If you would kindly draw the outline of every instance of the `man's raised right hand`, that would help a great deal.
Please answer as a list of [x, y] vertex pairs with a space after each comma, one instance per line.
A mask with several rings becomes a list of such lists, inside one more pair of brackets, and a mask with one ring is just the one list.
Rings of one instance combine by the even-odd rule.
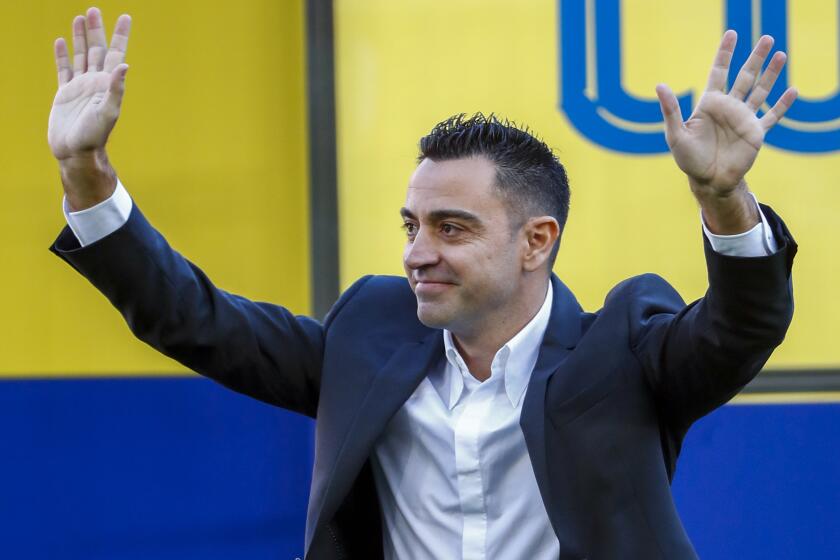
[[119, 116], [128, 66], [124, 63], [131, 24], [131, 16], [123, 15], [118, 18], [109, 49], [107, 45], [101, 13], [97, 8], [90, 8], [85, 16], [77, 16], [73, 22], [73, 61], [71, 66], [67, 45], [63, 37], [55, 41], [55, 53], [59, 85], [49, 118], [48, 141], [52, 152], [59, 162], [67, 201], [72, 210], [80, 210], [94, 205], [110, 196], [116, 184], [116, 174], [108, 162], [105, 150], [107, 139]]

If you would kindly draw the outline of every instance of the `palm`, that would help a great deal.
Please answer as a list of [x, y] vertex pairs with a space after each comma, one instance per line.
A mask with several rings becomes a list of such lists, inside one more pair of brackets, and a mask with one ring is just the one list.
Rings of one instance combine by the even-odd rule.
[[119, 115], [124, 89], [124, 79], [128, 67], [124, 62], [131, 21], [127, 14], [118, 18], [109, 49], [106, 43], [105, 32], [99, 10], [92, 7], [85, 16], [77, 16], [73, 22], [73, 51], [72, 67], [69, 53], [64, 39], [59, 39], [54, 43], [59, 85], [50, 114], [48, 129], [48, 141], [54, 156], [60, 160], [104, 147]]
[[742, 102], [720, 92], [705, 92], [694, 113], [684, 125], [685, 133], [676, 139], [671, 150], [678, 165], [685, 173], [710, 186], [717, 187], [737, 184], [754, 163], [766, 133], [755, 114]]
[[785, 54], [778, 52], [771, 60], [766, 70], [761, 74], [761, 68], [773, 44], [772, 37], [762, 37], [739, 73], [730, 92], [725, 93], [726, 80], [736, 39], [735, 33], [730, 31], [725, 34], [709, 77], [708, 86], [688, 121], [683, 122], [676, 98], [667, 86], [659, 85], [657, 91], [666, 125], [666, 138], [676, 163], [696, 185], [717, 194], [725, 194], [737, 187], [753, 164], [763, 143], [767, 131], [775, 125], [796, 98], [796, 92], [792, 88], [785, 92], [773, 108], [760, 118], [755, 115], [772, 88], [785, 62]]
[[88, 72], [59, 87], [50, 113], [48, 131], [48, 141], [55, 158], [62, 159], [80, 151], [90, 150], [104, 146], [104, 142], [114, 124], [102, 111], [103, 105], [110, 83], [110, 73], [102, 71], [98, 72]]

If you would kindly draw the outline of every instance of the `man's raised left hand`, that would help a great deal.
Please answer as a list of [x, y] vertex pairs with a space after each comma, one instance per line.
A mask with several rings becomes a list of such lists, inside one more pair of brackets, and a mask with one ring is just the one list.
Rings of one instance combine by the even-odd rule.
[[740, 70], [730, 91], [726, 93], [727, 77], [738, 34], [730, 30], [724, 34], [709, 75], [707, 87], [689, 119], [684, 122], [676, 97], [668, 86], [660, 84], [656, 89], [665, 122], [666, 140], [677, 164], [688, 176], [691, 189], [701, 205], [707, 225], [713, 233], [722, 234], [742, 233], [758, 222], [758, 215], [743, 177], [753, 164], [764, 141], [765, 135], [782, 117], [798, 96], [795, 88], [788, 88], [772, 108], [759, 118], [756, 113], [764, 103], [786, 61], [785, 52], [776, 52], [762, 74], [762, 67], [773, 46], [773, 37], [762, 35], [748, 59]]

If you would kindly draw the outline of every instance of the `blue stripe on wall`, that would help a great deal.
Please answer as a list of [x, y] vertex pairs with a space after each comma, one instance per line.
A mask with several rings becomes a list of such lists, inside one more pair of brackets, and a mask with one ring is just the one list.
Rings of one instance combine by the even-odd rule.
[[692, 427], [685, 442], [673, 486], [676, 501], [685, 526], [701, 558], [705, 560], [762, 560], [771, 559], [838, 558], [840, 543], [840, 404], [783, 404], [772, 405], [725, 406], [702, 419]]
[[[0, 381], [0, 558], [53, 559], [276, 559], [291, 560], [302, 555], [305, 508], [311, 469], [313, 422], [236, 394], [201, 378], [130, 378], [126, 379]], [[698, 422], [687, 436], [674, 484], [674, 495], [688, 532], [703, 559], [830, 558], [840, 549], [840, 476], [840, 404], [736, 406], [726, 406]]]
[[313, 425], [311, 420], [262, 404], [199, 378], [134, 378], [0, 382], [0, 558], [124, 559], [291, 559], [302, 555], [305, 511], [311, 467]]

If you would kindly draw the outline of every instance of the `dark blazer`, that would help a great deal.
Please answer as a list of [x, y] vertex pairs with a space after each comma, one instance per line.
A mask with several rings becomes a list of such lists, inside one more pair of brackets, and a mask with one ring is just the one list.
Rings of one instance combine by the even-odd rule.
[[[669, 492], [683, 438], [691, 423], [728, 400], [756, 375], [784, 336], [793, 312], [790, 272], [796, 246], [782, 221], [767, 206], [762, 207], [781, 248], [775, 255], [759, 258], [728, 257], [715, 253], [704, 239], [710, 286], [705, 297], [686, 306], [676, 291], [657, 275], [642, 275], [622, 282], [609, 293], [601, 310], [587, 314], [559, 279], [552, 275], [554, 298], [549, 325], [524, 400], [520, 422], [540, 492], [561, 548], [560, 559], [696, 559]], [[170, 248], [135, 206], [125, 226], [84, 249], [66, 227], [50, 249], [81, 273], [113, 303], [139, 338], [190, 368], [233, 389], [269, 403], [317, 418], [315, 459], [305, 538], [307, 559], [382, 558], [381, 517], [369, 462], [373, 446], [388, 422], [428, 372], [444, 358], [441, 331], [425, 327], [417, 319], [415, 298], [404, 278], [370, 276], [360, 279], [340, 297], [323, 324], [270, 304], [253, 302], [217, 289], [200, 270]]]

